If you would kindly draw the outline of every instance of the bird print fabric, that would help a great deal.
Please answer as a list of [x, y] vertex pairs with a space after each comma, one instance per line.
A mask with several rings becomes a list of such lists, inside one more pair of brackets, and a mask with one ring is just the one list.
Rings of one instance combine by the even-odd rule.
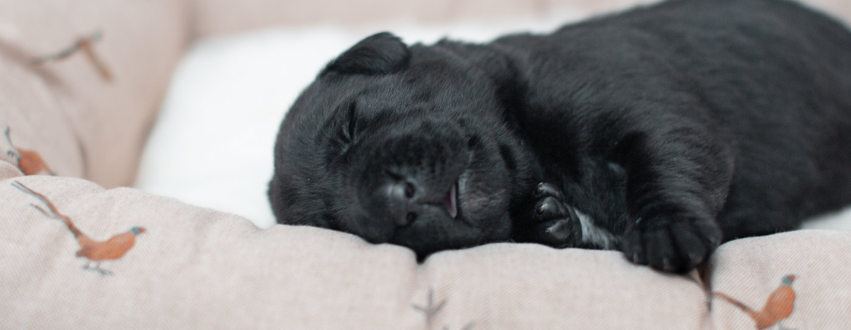
[[83, 265], [83, 269], [95, 271], [102, 275], [112, 275], [111, 271], [99, 267], [102, 261], [115, 260], [122, 258], [135, 245], [136, 237], [146, 232], [146, 228], [135, 226], [126, 232], [117, 234], [104, 241], [98, 241], [90, 237], [81, 231], [73, 222], [71, 218], [59, 212], [53, 203], [46, 197], [42, 194], [34, 191], [28, 187], [17, 181], [13, 181], [12, 186], [38, 199], [46, 208], [33, 204], [29, 204], [34, 208], [46, 216], [63, 222], [76, 240], [80, 248], [76, 253], [77, 257], [85, 258], [87, 262]]
[[0, 150], [3, 154], [1, 159], [5, 159], [16, 165], [25, 175], [35, 175], [39, 174], [54, 175], [56, 174], [50, 169], [46, 163], [38, 153], [32, 150], [21, 149], [14, 146], [11, 137], [11, 128], [7, 125], [3, 130], [3, 136], [0, 142]]
[[770, 294], [761, 310], [755, 310], [738, 300], [726, 294], [719, 292], [713, 292], [713, 296], [719, 297], [737, 307], [749, 315], [749, 316], [755, 323], [755, 328], [759, 330], [765, 329], [769, 329], [776, 325], [780, 330], [790, 329], [783, 326], [782, 322], [793, 313], [796, 294], [792, 286], [797, 276], [789, 274], [782, 278], [781, 285]]

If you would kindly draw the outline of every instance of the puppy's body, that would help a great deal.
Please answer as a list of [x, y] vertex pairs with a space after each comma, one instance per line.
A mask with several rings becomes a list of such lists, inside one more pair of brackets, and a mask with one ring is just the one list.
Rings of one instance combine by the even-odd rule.
[[366, 39], [331, 63], [297, 101], [283, 123], [276, 149], [276, 173], [270, 185], [270, 198], [279, 222], [313, 225], [351, 232], [374, 242], [390, 242], [411, 247], [421, 256], [435, 251], [506, 240], [537, 242], [559, 247], [574, 246], [621, 249], [632, 261], [668, 271], [687, 271], [703, 261], [721, 241], [794, 229], [803, 218], [851, 204], [851, 35], [843, 26], [821, 15], [781, 0], [682, 0], [568, 26], [548, 35], [513, 34], [482, 46], [444, 40], [433, 46], [406, 46], [390, 34], [380, 34]]

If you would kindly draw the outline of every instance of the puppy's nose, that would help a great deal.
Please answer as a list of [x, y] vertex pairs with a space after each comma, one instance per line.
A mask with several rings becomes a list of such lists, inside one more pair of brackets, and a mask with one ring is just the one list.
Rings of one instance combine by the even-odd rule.
[[417, 192], [417, 188], [413, 183], [406, 181], [400, 181], [389, 186], [388, 197], [388, 205], [391, 216], [395, 224], [401, 227], [407, 226], [414, 221], [415, 221], [418, 215], [416, 211], [416, 205], [413, 200]]

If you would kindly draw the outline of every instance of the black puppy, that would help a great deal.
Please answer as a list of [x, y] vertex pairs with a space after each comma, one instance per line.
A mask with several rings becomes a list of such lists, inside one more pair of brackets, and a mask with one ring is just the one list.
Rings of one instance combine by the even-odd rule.
[[409, 47], [387, 32], [366, 38], [331, 62], [299, 97], [281, 125], [275, 152], [275, 172], [268, 194], [279, 223], [319, 226], [354, 233], [373, 243], [389, 242], [412, 248], [421, 258], [433, 252], [502, 241], [536, 242], [552, 246], [620, 249], [629, 260], [665, 271], [686, 272], [705, 260], [722, 241], [795, 229], [803, 218], [836, 209], [851, 202], [851, 33], [838, 22], [783, 0], [680, 0], [569, 25], [549, 35], [513, 34], [482, 45], [443, 40], [432, 46], [418, 44]]

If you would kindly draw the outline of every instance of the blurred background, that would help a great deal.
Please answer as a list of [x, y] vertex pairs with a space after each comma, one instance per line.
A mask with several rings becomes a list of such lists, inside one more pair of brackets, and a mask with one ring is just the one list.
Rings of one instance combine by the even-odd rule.
[[[189, 40], [193, 40], [174, 74], [166, 97], [153, 127], [141, 161], [135, 187], [145, 191], [179, 199], [185, 202], [243, 216], [263, 229], [275, 223], [266, 196], [266, 189], [273, 170], [273, 148], [279, 124], [290, 105], [327, 62], [362, 38], [380, 31], [391, 31], [410, 44], [418, 42], [431, 43], [445, 37], [474, 42], [485, 42], [505, 33], [530, 31], [544, 33], [570, 22], [655, 2], [650, 0], [437, 0], [394, 1], [390, 0], [324, 0], [302, 1], [242, 0], [198, 0], [188, 5], [194, 13]], [[851, 4], [846, 0], [807, 0], [806, 4], [847, 22], [851, 19]], [[827, 218], [812, 226], [851, 227], [851, 216], [841, 215]]]

